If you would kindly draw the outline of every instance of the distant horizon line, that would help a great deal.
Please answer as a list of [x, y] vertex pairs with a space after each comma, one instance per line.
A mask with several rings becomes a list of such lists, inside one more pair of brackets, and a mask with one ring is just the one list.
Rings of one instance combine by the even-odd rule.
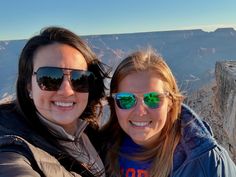
[[[205, 30], [200, 28], [186, 29], [180, 29], [166, 30], [160, 31], [156, 30], [146, 31], [127, 32], [121, 33], [110, 33], [98, 34], [100, 33], [96, 34], [87, 34], [89, 35], [83, 34], [77, 34], [74, 30], [70, 30], [75, 33], [79, 36], [81, 37], [92, 36], [98, 36], [115, 35], [120, 35], [131, 34], [148, 33], [163, 32], [167, 32], [184, 31], [196, 31], [198, 30], [209, 33], [214, 32], [215, 32], [220, 29], [228, 29], [232, 30], [236, 32], [236, 28], [232, 27], [219, 27], [213, 30]], [[28, 38], [18, 39], [10, 39], [8, 40], [6, 39], [7, 40], [3, 39], [5, 40], [0, 39], [0, 42], [17, 41], [23, 40], [27, 40], [34, 36], [34, 35]], [[39, 35], [39, 32], [38, 33]]]

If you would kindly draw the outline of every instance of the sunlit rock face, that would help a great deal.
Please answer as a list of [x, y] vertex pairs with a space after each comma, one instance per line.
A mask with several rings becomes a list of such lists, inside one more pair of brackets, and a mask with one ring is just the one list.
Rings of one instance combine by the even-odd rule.
[[215, 73], [217, 86], [216, 88], [216, 92], [215, 101], [216, 109], [221, 115], [223, 126], [224, 131], [227, 133], [229, 140], [229, 150], [234, 154], [234, 158], [236, 158], [236, 59], [235, 61], [231, 61], [219, 62], [216, 63], [216, 68]]

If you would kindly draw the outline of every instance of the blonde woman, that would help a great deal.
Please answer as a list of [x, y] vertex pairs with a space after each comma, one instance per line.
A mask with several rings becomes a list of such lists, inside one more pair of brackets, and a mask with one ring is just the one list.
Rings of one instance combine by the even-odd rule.
[[236, 169], [235, 165], [228, 155], [226, 151], [216, 142], [208, 125], [204, 122], [188, 107], [182, 103], [183, 99], [171, 70], [163, 59], [151, 49], [144, 51], [138, 51], [125, 58], [119, 65], [114, 73], [111, 82], [109, 103], [111, 111], [111, 115], [109, 120], [102, 130], [102, 135], [107, 138], [108, 143], [103, 154], [106, 154], [105, 161], [108, 176], [137, 177], [211, 177], [236, 177]]

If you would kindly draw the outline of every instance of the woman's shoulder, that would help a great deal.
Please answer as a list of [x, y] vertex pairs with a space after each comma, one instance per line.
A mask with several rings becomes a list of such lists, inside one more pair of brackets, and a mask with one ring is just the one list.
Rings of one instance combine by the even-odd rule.
[[[64, 168], [56, 158], [44, 150], [33, 145], [26, 140], [21, 137], [14, 135], [6, 135], [0, 137], [0, 156], [2, 157], [2, 155], [5, 157], [8, 155], [8, 157], [12, 157], [10, 159], [6, 158], [2, 158], [1, 159], [0, 163], [0, 169], [4, 167], [1, 165], [8, 164], [10, 164], [7, 162], [9, 162], [13, 163], [15, 168], [18, 169], [18, 167], [22, 167], [25, 169], [30, 170], [29, 165], [32, 169], [28, 172], [35, 174], [44, 174], [44, 176], [53, 176], [59, 174], [62, 176], [71, 176], [71, 173]], [[3, 169], [6, 170], [6, 168]]]
[[[17, 107], [13, 104], [8, 104], [6, 105], [1, 105], [0, 108], [0, 152], [4, 149], [19, 149], [23, 151], [21, 152], [25, 152], [25, 150], [30, 150], [29, 147], [32, 147], [33, 150], [34, 148], [33, 147], [38, 147], [36, 148], [43, 150], [41, 151], [49, 152], [53, 154], [55, 154], [60, 151], [60, 150], [55, 147], [42, 136], [31, 128], [24, 118], [19, 112]], [[32, 154], [31, 152], [29, 153], [23, 153], [26, 154]]]
[[204, 154], [203, 154], [198, 158], [196, 159], [196, 163], [200, 165], [203, 170], [207, 175], [205, 176], [211, 176], [213, 172], [214, 174], [215, 172], [215, 176], [220, 177], [235, 177], [236, 175], [236, 168], [235, 164], [230, 157], [228, 153], [222, 146], [218, 145], [215, 146], [215, 147]]
[[[181, 123], [181, 138], [179, 143], [176, 148], [174, 158], [174, 170], [182, 174], [176, 176], [184, 176], [194, 174], [193, 172], [199, 173], [203, 176], [208, 176], [207, 173], [212, 173], [208, 169], [215, 171], [219, 171], [220, 174], [229, 173], [233, 173], [236, 177], [235, 170], [235, 165], [224, 148], [219, 145], [214, 138], [211, 130], [210, 126], [199, 117], [195, 112], [185, 105], [183, 105], [182, 110], [180, 121]], [[229, 167], [229, 170], [225, 169]], [[226, 174], [222, 176], [227, 176]]]
[[200, 155], [200, 156], [190, 160], [186, 159], [184, 163], [175, 171], [173, 176], [176, 177], [191, 176], [191, 174], [197, 175], [195, 176], [197, 177], [206, 177], [210, 176], [219, 177], [235, 177], [236, 175], [236, 167], [234, 163], [229, 156], [225, 149], [219, 145], [217, 145], [212, 149], [211, 149]]
[[19, 136], [15, 135], [11, 135], [5, 134], [0, 136], [0, 152], [13, 152], [21, 154], [27, 157], [29, 157], [28, 155], [36, 154], [34, 153], [38, 151], [35, 150], [40, 148], [37, 148], [25, 139]]
[[[14, 176], [10, 170], [9, 169], [8, 164], [13, 164], [16, 171], [18, 171], [18, 169], [21, 165], [24, 170], [24, 168], [28, 169], [29, 167], [32, 168], [34, 160], [34, 155], [30, 149], [28, 145], [27, 141], [20, 137], [15, 135], [3, 135], [1, 136], [0, 137], [0, 154], [1, 158], [0, 163], [0, 169], [1, 171], [5, 171], [6, 173], [5, 175], [7, 176], [11, 174]], [[21, 174], [20, 171], [19, 174]]]
[[38, 177], [40, 176], [38, 172], [33, 169], [31, 163], [24, 155], [14, 152], [1, 152], [0, 150], [0, 157], [1, 155], [0, 162], [0, 169], [1, 173], [0, 176], [8, 177], [19, 176], [27, 176]]
[[0, 119], [3, 120], [4, 118], [8, 118], [9, 120], [9, 118], [22, 117], [22, 114], [21, 114], [17, 105], [14, 101], [12, 102], [11, 102], [0, 104]]
[[12, 134], [21, 135], [25, 134], [25, 136], [28, 136], [30, 133], [30, 129], [23, 116], [20, 112], [15, 103], [10, 103], [8, 104], [4, 104], [0, 105], [0, 136], [7, 134]]

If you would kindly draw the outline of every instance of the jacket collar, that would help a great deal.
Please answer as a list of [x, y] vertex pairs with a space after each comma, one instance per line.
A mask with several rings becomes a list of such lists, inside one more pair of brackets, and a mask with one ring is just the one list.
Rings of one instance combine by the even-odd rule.
[[192, 155], [201, 153], [204, 149], [204, 151], [208, 148], [210, 148], [217, 143], [213, 137], [213, 133], [209, 125], [204, 121], [192, 110], [186, 105], [183, 104], [181, 114], [181, 133], [182, 137], [180, 142], [188, 153]]
[[216, 142], [214, 138], [213, 139], [213, 134], [211, 129], [209, 125], [198, 116], [194, 111], [190, 109], [187, 105], [183, 104], [182, 107], [180, 119], [181, 131], [181, 138], [179, 143], [176, 148], [174, 156], [174, 170], [180, 166], [184, 161], [186, 162], [193, 159], [206, 152], [213, 148], [216, 144]]
[[70, 140], [71, 141], [75, 141], [76, 138], [80, 137], [83, 132], [87, 126], [88, 124], [88, 122], [84, 120], [78, 119], [77, 124], [77, 129], [75, 135], [72, 135], [66, 132], [63, 127], [48, 120], [44, 117], [41, 114], [37, 113], [39, 117], [39, 119], [42, 123], [43, 124], [47, 127], [52, 134], [60, 139]]

